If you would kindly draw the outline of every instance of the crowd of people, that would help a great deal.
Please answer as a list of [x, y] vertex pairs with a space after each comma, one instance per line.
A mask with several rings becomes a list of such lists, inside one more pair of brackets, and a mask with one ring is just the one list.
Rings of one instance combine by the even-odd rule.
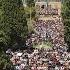
[[43, 20], [35, 20], [37, 21], [33, 24], [34, 28], [34, 33], [31, 33], [29, 38], [27, 39], [26, 44], [27, 45], [29, 46], [31, 43], [31, 45], [36, 44], [41, 44], [42, 41], [48, 41], [52, 43], [54, 47], [55, 45], [56, 47], [63, 46], [61, 47], [65, 46], [64, 43], [65, 45], [64, 38], [64, 27], [62, 21], [61, 23], [61, 18], [57, 17], [59, 18], [55, 20], [45, 20], [47, 21]]
[[47, 5], [47, 7], [43, 5], [42, 6], [38, 11], [37, 13], [40, 15], [45, 15], [43, 16], [50, 15], [58, 15], [58, 8], [52, 8], [52, 6], [51, 5]]
[[[60, 47], [57, 49], [54, 47], [50, 49], [43, 49], [45, 48], [37, 49], [37, 48], [32, 50], [34, 51], [31, 53], [30, 54], [27, 50], [23, 50], [23, 52], [19, 51], [14, 52], [12, 51], [7, 51], [7, 54], [10, 55], [10, 59], [13, 64], [14, 68], [14, 70], [70, 70], [70, 53], [64, 50], [65, 49]], [[30, 51], [32, 51], [31, 49]]]
[[[31, 50], [32, 49], [26, 50], [28, 49], [21, 51], [16, 51], [14, 52], [10, 50], [7, 50], [6, 52], [9, 56], [10, 57], [10, 61], [11, 61], [14, 67], [14, 70], [70, 70], [70, 52], [67, 52], [67, 48], [65, 43], [64, 40], [64, 28], [63, 24], [61, 20], [61, 17], [58, 16], [56, 19], [54, 16], [55, 20], [50, 20], [52, 19], [48, 20], [44, 21], [45, 20], [38, 20], [38, 19], [33, 23], [34, 31], [35, 32], [30, 33], [26, 41], [26, 46], [30, 47], [37, 44], [42, 44], [43, 41], [50, 41], [53, 45], [53, 47], [51, 48], [46, 48], [48, 49], [44, 48], [35, 48]], [[30, 51], [32, 52], [27, 52]]]
[[[67, 48], [64, 42], [64, 36], [63, 34], [64, 30], [62, 22], [60, 20], [61, 19], [57, 20], [53, 21], [55, 20], [46, 20], [48, 21], [40, 20], [36, 20], [36, 22], [34, 24], [34, 31], [36, 32], [31, 33], [28, 38], [26, 42], [27, 47], [28, 46], [32, 46], [31, 45], [33, 46], [33, 44], [39, 44], [40, 42], [40, 45], [42, 41], [46, 41], [50, 40], [48, 41], [52, 42], [53, 46], [52, 48], [46, 48], [48, 49], [44, 48], [35, 48], [31, 50], [31, 49], [20, 51], [12, 52], [14, 51], [9, 50], [6, 52], [9, 56], [12, 63], [13, 63], [14, 69], [15, 70], [70, 70], [70, 52], [67, 52]], [[30, 51], [32, 52], [27, 52]]]

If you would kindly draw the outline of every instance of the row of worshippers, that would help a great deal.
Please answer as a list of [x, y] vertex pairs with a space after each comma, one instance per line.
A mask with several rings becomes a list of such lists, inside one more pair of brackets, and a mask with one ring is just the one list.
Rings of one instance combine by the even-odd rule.
[[64, 28], [63, 23], [59, 20], [61, 19], [56, 20], [58, 19], [54, 20], [45, 20], [47, 21], [42, 20], [38, 20], [33, 24], [34, 32], [29, 34], [28, 39], [27, 37], [26, 45], [29, 46], [37, 45], [42, 43], [42, 41], [50, 41], [53, 45], [54, 46], [59, 47], [60, 46], [64, 46]]
[[[64, 50], [63, 52], [63, 48], [59, 48], [57, 49], [54, 47], [53, 47], [49, 49], [43, 49], [45, 48], [36, 49], [38, 48], [33, 49], [33, 52], [31, 53], [28, 52], [28, 50], [24, 50], [21, 52], [22, 51], [18, 51], [14, 52], [12, 50], [10, 54], [12, 57], [10, 59], [13, 64], [14, 68], [14, 70], [69, 70], [70, 68], [70, 53]], [[32, 51], [31, 49], [30, 51]]]
[[40, 15], [58, 15], [58, 8], [52, 8], [51, 4], [50, 6], [49, 4], [46, 8], [44, 5], [41, 9], [39, 9], [37, 13]]

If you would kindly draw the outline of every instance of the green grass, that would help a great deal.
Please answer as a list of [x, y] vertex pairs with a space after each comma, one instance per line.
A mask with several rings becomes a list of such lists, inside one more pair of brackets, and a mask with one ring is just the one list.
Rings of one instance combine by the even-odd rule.
[[35, 48], [44, 48], [49, 49], [47, 48], [52, 48], [52, 44], [49, 42], [42, 42], [42, 44], [34, 45], [32, 46]]

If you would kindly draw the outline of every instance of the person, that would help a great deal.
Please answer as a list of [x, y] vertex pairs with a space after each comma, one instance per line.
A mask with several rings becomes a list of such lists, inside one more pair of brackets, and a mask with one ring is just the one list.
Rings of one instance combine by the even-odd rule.
[[55, 66], [55, 70], [60, 70], [58, 66]]
[[21, 70], [21, 68], [17, 65], [16, 67], [15, 65], [15, 70]]

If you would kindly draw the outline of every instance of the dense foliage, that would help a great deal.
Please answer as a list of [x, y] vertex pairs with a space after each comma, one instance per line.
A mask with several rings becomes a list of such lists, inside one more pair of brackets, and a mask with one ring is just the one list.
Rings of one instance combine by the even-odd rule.
[[35, 6], [34, 0], [27, 0], [27, 4], [30, 8], [30, 6]]
[[25, 39], [23, 38], [26, 38], [27, 32], [28, 31], [27, 27], [27, 23], [25, 15], [24, 8], [22, 2], [22, 0], [2, 0], [0, 4], [1, 4], [1, 9], [0, 7], [2, 14], [0, 16], [0, 43], [5, 43], [3, 44], [11, 46], [17, 45], [21, 46], [19, 45], [24, 45], [25, 40], [24, 42]]
[[10, 48], [15, 49], [16, 47], [16, 49], [19, 48], [20, 48], [25, 45], [25, 39], [27, 35], [28, 31], [27, 23], [25, 15], [24, 6], [23, 8], [22, 0], [0, 0], [0, 70], [15, 70], [11, 68], [13, 67], [11, 67], [12, 65], [10, 61], [10, 57], [9, 59], [7, 55], [6, 57], [6, 53], [5, 53], [8, 48]]
[[67, 43], [69, 47], [70, 45], [70, 0], [64, 0], [62, 8], [62, 12], [63, 22], [65, 26], [65, 40]]
[[14, 68], [12, 64], [9, 59], [9, 58], [2, 50], [1, 48], [0, 51], [0, 70], [14, 70]]

